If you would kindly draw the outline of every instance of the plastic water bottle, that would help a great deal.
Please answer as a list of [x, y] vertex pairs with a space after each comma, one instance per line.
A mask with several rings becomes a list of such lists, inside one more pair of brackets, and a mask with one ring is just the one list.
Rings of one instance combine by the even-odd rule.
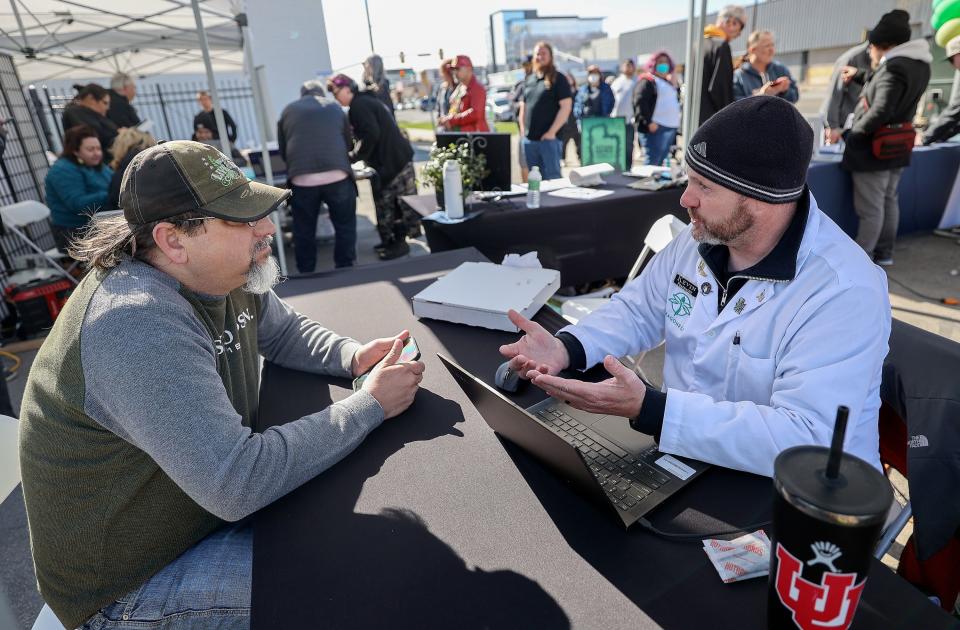
[[542, 177], [538, 166], [533, 166], [530, 171], [528, 177], [528, 189], [526, 199], [526, 207], [532, 209], [540, 208], [540, 188]]
[[444, 164], [443, 173], [444, 203], [446, 215], [450, 219], [462, 219], [464, 215], [462, 188], [462, 182], [459, 162], [454, 159], [449, 159]]

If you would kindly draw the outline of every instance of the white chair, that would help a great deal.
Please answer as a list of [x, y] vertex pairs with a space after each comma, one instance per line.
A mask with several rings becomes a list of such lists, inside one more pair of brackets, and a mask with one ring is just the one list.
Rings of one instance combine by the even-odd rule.
[[6, 416], [0, 415], [0, 504], [14, 491], [20, 481], [18, 434], [19, 423], [17, 419]]
[[[665, 215], [656, 221], [651, 227], [644, 240], [644, 245], [638, 257], [629, 272], [625, 282], [629, 282], [636, 277], [647, 258], [665, 248], [686, 226], [682, 220], [673, 215]], [[601, 294], [594, 294], [564, 299], [556, 298], [561, 301], [561, 314], [568, 321], [575, 324], [582, 318], [607, 303], [610, 295], [615, 291], [608, 289], [604, 289]]]
[[[19, 455], [18, 440], [19, 420], [6, 416], [0, 415], [0, 502], [6, 499], [20, 483]], [[63, 626], [48, 606], [45, 604], [32, 627], [34, 630], [64, 630]]]
[[65, 630], [64, 627], [48, 605], [45, 604], [39, 614], [32, 627], [32, 630]]
[[42, 249], [28, 234], [31, 225], [42, 223], [49, 229], [50, 209], [39, 201], [28, 200], [0, 207], [0, 217], [4, 226], [27, 246], [44, 259], [51, 267], [71, 281], [75, 285], [78, 281], [65, 269], [58, 263], [65, 257], [56, 247], [46, 250]]

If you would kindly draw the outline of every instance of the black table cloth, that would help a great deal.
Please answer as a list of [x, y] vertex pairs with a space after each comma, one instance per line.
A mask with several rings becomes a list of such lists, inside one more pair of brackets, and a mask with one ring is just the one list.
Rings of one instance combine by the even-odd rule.
[[[483, 211], [478, 217], [456, 224], [443, 224], [433, 221], [423, 221], [428, 244], [433, 253], [466, 247], [473, 247], [498, 264], [506, 253], [523, 253], [536, 250], [544, 267], [561, 271], [561, 286], [574, 286], [611, 278], [625, 278], [643, 247], [643, 240], [653, 223], [663, 215], [672, 214], [689, 222], [689, 217], [679, 202], [683, 189], [675, 188], [655, 192], [634, 190], [628, 186], [638, 179], [614, 173], [603, 176], [607, 183], [600, 188], [614, 190], [612, 195], [588, 201], [572, 200], [541, 193], [541, 208], [526, 209], [524, 196], [512, 197], [493, 203], [474, 204], [473, 209]], [[435, 195], [420, 195], [402, 198], [420, 214], [426, 216], [437, 210]]]
[[[765, 626], [766, 579], [759, 579], [723, 585], [699, 544], [664, 540], [638, 528], [625, 532], [614, 518], [571, 491], [562, 481], [522, 451], [500, 439], [488, 428], [434, 354], [440, 350], [489, 382], [501, 360], [496, 348], [518, 335], [414, 318], [408, 300], [442, 273], [463, 262], [485, 260], [471, 249], [289, 280], [277, 292], [299, 310], [339, 332], [364, 340], [409, 329], [419, 343], [426, 368], [421, 390], [410, 410], [378, 427], [346, 459], [254, 516], [252, 628], [256, 629], [332, 627], [590, 628], [761, 628]], [[704, 533], [745, 525], [770, 518], [771, 480], [715, 467], [655, 511], [650, 519], [663, 530]], [[911, 586], [875, 560], [854, 627], [949, 627], [950, 619]], [[296, 419], [349, 395], [350, 383], [266, 365], [258, 429]], [[532, 386], [514, 399], [528, 406], [543, 396]], [[552, 330], [561, 322], [546, 308], [536, 318]]]

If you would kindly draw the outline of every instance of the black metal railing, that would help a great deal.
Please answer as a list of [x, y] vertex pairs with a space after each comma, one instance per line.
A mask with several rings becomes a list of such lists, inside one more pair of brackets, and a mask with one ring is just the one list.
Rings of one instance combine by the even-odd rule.
[[[207, 89], [207, 83], [185, 81], [181, 82], [152, 83], [145, 81], [137, 81], [137, 94], [133, 103], [141, 120], [150, 120], [154, 123], [151, 132], [158, 140], [175, 140], [190, 139], [193, 133], [193, 118], [201, 110], [197, 102], [198, 91]], [[235, 144], [240, 148], [259, 146], [259, 134], [252, 90], [248, 82], [238, 79], [225, 79], [217, 83], [218, 96], [224, 109], [230, 114], [237, 126], [238, 137]], [[75, 95], [73, 89], [55, 88], [39, 85], [32, 85], [27, 88], [28, 97], [39, 121], [48, 150], [57, 154], [62, 146], [62, 111]], [[109, 83], [105, 79], [102, 83], [105, 87]]]

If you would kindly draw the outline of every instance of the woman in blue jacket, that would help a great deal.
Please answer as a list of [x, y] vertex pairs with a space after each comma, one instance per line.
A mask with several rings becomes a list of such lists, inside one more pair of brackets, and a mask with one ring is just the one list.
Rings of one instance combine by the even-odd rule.
[[72, 237], [87, 224], [91, 215], [99, 210], [107, 209], [109, 188], [113, 171], [103, 163], [103, 153], [96, 131], [88, 126], [77, 126], [67, 130], [64, 137], [64, 148], [60, 157], [49, 170], [45, 182], [46, 202], [51, 211], [51, 219], [54, 237], [58, 248], [65, 253]]
[[573, 115], [577, 121], [591, 117], [608, 117], [612, 112], [615, 100], [612, 90], [608, 84], [604, 82], [599, 66], [592, 65], [587, 68], [587, 78], [585, 84], [577, 90], [573, 106]]
[[775, 52], [775, 43], [773, 34], [769, 31], [754, 31], [748, 38], [748, 51], [746, 58], [734, 74], [734, 96], [735, 100], [757, 95], [779, 96], [791, 103], [796, 103], [799, 97], [797, 86], [787, 67], [773, 59]]

